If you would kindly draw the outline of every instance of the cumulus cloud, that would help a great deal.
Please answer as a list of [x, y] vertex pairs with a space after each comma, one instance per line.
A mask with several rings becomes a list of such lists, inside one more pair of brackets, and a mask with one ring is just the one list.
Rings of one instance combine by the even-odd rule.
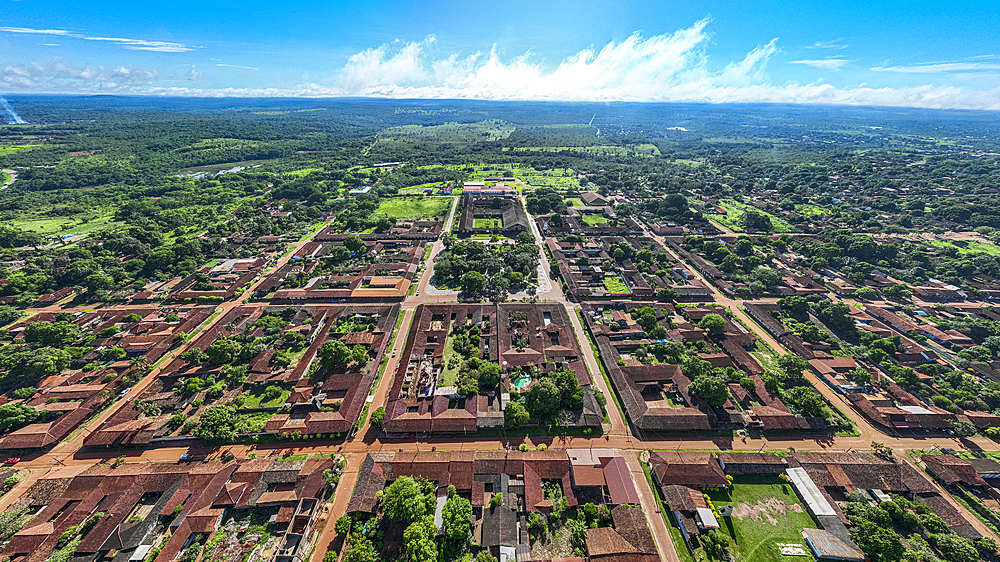
[[833, 58], [831, 59], [809, 60], [805, 60], [789, 61], [793, 64], [799, 64], [811, 66], [817, 68], [828, 70], [840, 70], [845, 65], [852, 61], [844, 59]]
[[203, 72], [196, 70], [195, 65], [192, 65], [187, 73], [187, 79], [191, 81], [195, 81], [199, 80], [202, 76]]
[[139, 39], [104, 37], [90, 36], [66, 30], [50, 29], [38, 29], [18, 27], [0, 27], [0, 32], [4, 32], [17, 34], [46, 35], [66, 37], [94, 41], [112, 42], [131, 50], [138, 50], [162, 52], [186, 52], [193, 51], [196, 47], [186, 45], [178, 43]]
[[73, 66], [60, 59], [45, 63], [36, 62], [26, 65], [7, 65], [0, 73], [0, 84], [16, 87], [21, 90], [49, 92], [80, 91], [90, 92], [137, 91], [152, 84], [159, 77], [157, 72], [144, 70], [129, 66], [118, 66], [110, 68], [98, 65]]

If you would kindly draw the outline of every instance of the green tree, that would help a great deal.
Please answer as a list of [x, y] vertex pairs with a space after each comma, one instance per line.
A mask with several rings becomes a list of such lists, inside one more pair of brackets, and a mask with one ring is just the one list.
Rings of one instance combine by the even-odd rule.
[[343, 244], [350, 252], [355, 253], [366, 247], [365, 243], [361, 238], [357, 236], [352, 235], [345, 238]]
[[407, 522], [413, 521], [427, 513], [427, 503], [419, 483], [410, 476], [401, 476], [385, 488], [382, 503], [385, 514], [392, 519]]
[[236, 355], [239, 353], [240, 345], [236, 342], [224, 337], [216, 339], [207, 349], [205, 353], [211, 362], [217, 365], [223, 365], [231, 363]]
[[787, 390], [782, 394], [782, 398], [787, 404], [790, 407], [804, 417], [823, 417], [826, 410], [825, 405], [821, 397], [810, 387], [801, 386], [791, 388]]
[[337, 519], [335, 526], [335, 532], [339, 535], [346, 536], [350, 531], [352, 520], [350, 516], [345, 515]]
[[707, 403], [712, 406], [717, 407], [722, 406], [728, 399], [728, 389], [725, 377], [710, 373], [699, 375], [693, 379], [689, 387], [689, 391], [697, 395]]
[[790, 314], [803, 314], [809, 310], [809, 304], [805, 297], [797, 295], [792, 295], [778, 299], [777, 304], [784, 310]]
[[469, 293], [478, 293], [482, 291], [485, 286], [486, 280], [485, 276], [481, 273], [477, 271], [470, 271], [463, 275], [460, 281], [460, 285], [462, 290]]
[[704, 316], [698, 323], [698, 327], [706, 330], [713, 334], [721, 334], [725, 332], [726, 322], [725, 318], [718, 314], [710, 313]]
[[353, 350], [338, 338], [337, 340], [329, 340], [324, 343], [320, 351], [321, 365], [325, 370], [331, 370], [338, 367], [347, 365], [353, 355]]
[[37, 343], [45, 346], [56, 347], [66, 346], [74, 342], [80, 338], [80, 329], [76, 326], [69, 322], [63, 321], [57, 321], [53, 322], [45, 321], [35, 321], [27, 325], [23, 332], [24, 341], [30, 343]]
[[482, 550], [476, 555], [475, 562], [497, 562], [497, 559], [487, 550]]
[[468, 500], [456, 494], [449, 497], [446, 501], [443, 511], [443, 515], [445, 534], [449, 539], [464, 539], [469, 535], [469, 531], [472, 518], [472, 505]]
[[851, 539], [868, 555], [872, 562], [896, 562], [900, 560], [905, 549], [898, 534], [890, 528], [885, 528], [865, 519], [859, 519], [851, 534]]
[[490, 389], [496, 387], [500, 380], [501, 376], [501, 370], [500, 365], [488, 361], [480, 363], [478, 370], [479, 374], [479, 381], [481, 388], [485, 388]]
[[193, 347], [179, 354], [179, 359], [195, 365], [201, 365], [208, 360], [208, 356], [200, 349], [196, 347]]
[[797, 379], [802, 377], [802, 372], [809, 368], [809, 363], [802, 357], [793, 353], [789, 353], [779, 357], [776, 361], [777, 366], [789, 379]]
[[778, 271], [773, 268], [765, 266], [757, 266], [750, 275], [751, 279], [760, 283], [765, 287], [769, 288], [778, 285], [781, 281], [781, 277]]
[[956, 434], [962, 437], [972, 437], [978, 434], [978, 430], [975, 425], [966, 421], [958, 420], [952, 422], [952, 427]]
[[380, 406], [380, 407], [373, 411], [370, 420], [373, 425], [380, 426], [382, 425], [385, 419], [386, 413], [384, 407]]
[[90, 292], [95, 293], [102, 291], [107, 291], [113, 289], [115, 285], [114, 278], [100, 273], [95, 273], [86, 277], [84, 281], [84, 285]]
[[942, 554], [946, 559], [952, 562], [977, 562], [980, 558], [979, 553], [974, 544], [969, 540], [949, 532], [950, 533], [934, 534], [929, 535], [929, 542], [935, 546]]
[[355, 533], [350, 540], [350, 546], [345, 555], [344, 562], [381, 562], [381, 559], [369, 539], [359, 533]]
[[553, 381], [548, 378], [544, 378], [532, 384], [525, 394], [525, 405], [530, 415], [532, 420], [539, 421], [547, 420], [553, 416], [558, 412], [561, 402], [561, 397], [559, 389]]
[[22, 403], [8, 404], [0, 406], [0, 434], [6, 434], [14, 430], [36, 422], [39, 418], [41, 414], [34, 408]]
[[417, 519], [404, 530], [403, 537], [406, 546], [407, 558], [412, 562], [432, 562], [437, 560], [438, 553], [434, 538], [436, 531], [433, 515], [425, 515]]
[[505, 421], [510, 428], [515, 428], [525, 424], [529, 421], [529, 413], [522, 405], [516, 402], [511, 401], [505, 406], [504, 413]]

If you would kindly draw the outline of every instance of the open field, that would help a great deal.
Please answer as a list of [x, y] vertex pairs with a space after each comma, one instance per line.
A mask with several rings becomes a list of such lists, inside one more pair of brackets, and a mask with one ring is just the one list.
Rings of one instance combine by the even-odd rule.
[[439, 125], [424, 126], [420, 125], [404, 125], [387, 129], [380, 134], [380, 141], [403, 141], [476, 142], [493, 141], [507, 138], [516, 130], [514, 125], [497, 120], [491, 120], [475, 123], [446, 123]]
[[565, 200], [568, 205], [574, 207], [586, 207], [585, 203], [579, 198], [566, 198]]
[[780, 233], [793, 231], [795, 229], [786, 221], [776, 216], [746, 204], [738, 202], [732, 199], [727, 198], [719, 201], [718, 206], [726, 210], [727, 215], [706, 213], [710, 218], [735, 231], [743, 231], [740, 219], [747, 210], [754, 210], [771, 218], [771, 222], [773, 226], [773, 232]]
[[11, 176], [7, 173], [2, 171], [0, 171], [0, 186], [4, 185], [11, 180]]
[[[731, 495], [724, 490], [708, 491], [707, 494], [718, 510], [729, 504], [734, 507], [733, 517], [722, 517], [722, 531], [732, 539], [731, 549], [743, 562], [763, 562], [800, 560], [804, 562], [814, 560], [801, 534], [801, 529], [817, 527], [800, 501], [791, 485], [775, 477], [756, 477], [744, 476], [735, 478]], [[808, 556], [782, 556], [777, 543], [802, 545]]]
[[418, 197], [407, 197], [403, 198], [384, 199], [374, 214], [383, 214], [395, 219], [414, 220], [423, 218], [432, 219], [436, 217], [440, 219], [445, 218], [453, 202], [452, 197], [436, 197], [432, 198]]
[[927, 243], [939, 249], [948, 248], [954, 248], [958, 253], [963, 255], [980, 254], [987, 254], [993, 256], [1000, 256], [1000, 246], [988, 243], [972, 240], [967, 241], [967, 245], [964, 247], [957, 245], [950, 241], [944, 240], [928, 240]]
[[99, 213], [82, 213], [74, 215], [59, 217], [50, 217], [34, 215], [23, 215], [10, 223], [17, 228], [45, 235], [65, 234], [72, 235], [80, 235], [87, 234], [96, 230], [102, 230], [122, 224], [113, 221], [114, 213], [110, 210]]

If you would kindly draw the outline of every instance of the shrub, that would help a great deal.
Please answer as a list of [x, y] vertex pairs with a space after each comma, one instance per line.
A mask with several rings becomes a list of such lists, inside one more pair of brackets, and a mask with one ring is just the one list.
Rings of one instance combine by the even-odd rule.
[[525, 443], [523, 443], [519, 445], [519, 449], [521, 452], [525, 452], [529, 450], [529, 446]]

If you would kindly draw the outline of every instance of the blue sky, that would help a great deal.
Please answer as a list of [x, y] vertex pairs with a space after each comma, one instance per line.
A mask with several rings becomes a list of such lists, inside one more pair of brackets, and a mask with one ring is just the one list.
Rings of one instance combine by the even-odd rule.
[[356, 96], [514, 99], [834, 103], [1000, 110], [1000, 3], [993, 1], [838, 2], [805, 0], [775, 2], [747, 1], [662, 2], [510, 1], [254, 2], [225, 6], [215, 2], [189, 2], [0, 0], [0, 93], [110, 93], [223, 96]]

